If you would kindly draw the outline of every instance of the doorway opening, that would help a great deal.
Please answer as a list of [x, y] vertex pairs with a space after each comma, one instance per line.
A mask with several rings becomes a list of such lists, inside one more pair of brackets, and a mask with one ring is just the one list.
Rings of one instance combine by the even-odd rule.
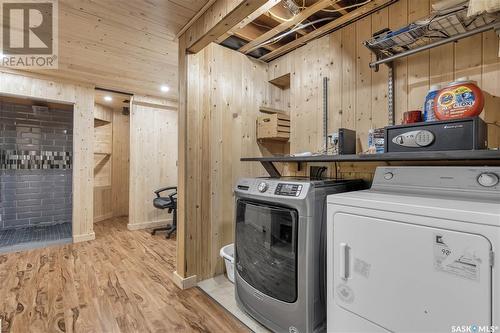
[[112, 218], [128, 216], [129, 208], [129, 181], [130, 137], [130, 121], [129, 116], [131, 95], [96, 88], [95, 94], [94, 117], [94, 131], [95, 135], [94, 142], [94, 223], [104, 221]]

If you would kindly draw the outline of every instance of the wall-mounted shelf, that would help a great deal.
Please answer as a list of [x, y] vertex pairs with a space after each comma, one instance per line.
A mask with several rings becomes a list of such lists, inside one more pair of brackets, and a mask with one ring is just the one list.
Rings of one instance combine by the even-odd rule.
[[94, 127], [98, 127], [103, 126], [110, 124], [111, 124], [111, 122], [106, 120], [95, 118], [94, 119]]
[[468, 4], [432, 13], [430, 16], [412, 23], [395, 31], [385, 30], [363, 43], [368, 48], [376, 55], [377, 60], [371, 63], [369, 67], [377, 69], [380, 64], [386, 64], [400, 58], [405, 57], [474, 35], [480, 33], [491, 30], [495, 30], [500, 33], [500, 13], [493, 14], [487, 13], [470, 17], [467, 17]]
[[449, 162], [456, 161], [475, 161], [482, 165], [486, 161], [495, 161], [500, 162], [500, 150], [484, 150], [466, 151], [458, 150], [456, 151], [443, 151], [421, 152], [395, 153], [373, 154], [345, 155], [324, 155], [302, 156], [287, 156], [259, 157], [241, 158], [241, 161], [249, 161], [260, 162], [272, 177], [280, 177], [280, 173], [276, 168], [273, 163], [277, 162], [288, 163], [301, 163], [322, 162], [326, 163], [337, 162], [393, 162], [430, 161], [445, 161]]
[[393, 31], [386, 29], [376, 34], [371, 39], [362, 43], [376, 56], [376, 60], [370, 63], [370, 67], [378, 71], [380, 65], [385, 63], [388, 67], [388, 89], [387, 93], [388, 107], [388, 125], [395, 125], [394, 106], [394, 75], [392, 62], [400, 58], [405, 57], [477, 34], [491, 30], [495, 30], [500, 36], [500, 13], [487, 13], [470, 17], [467, 17], [468, 3], [464, 4], [456, 7], [434, 12], [429, 16]]
[[268, 82], [282, 89], [289, 89], [291, 85], [291, 77], [290, 73], [288, 73], [284, 75], [271, 80]]

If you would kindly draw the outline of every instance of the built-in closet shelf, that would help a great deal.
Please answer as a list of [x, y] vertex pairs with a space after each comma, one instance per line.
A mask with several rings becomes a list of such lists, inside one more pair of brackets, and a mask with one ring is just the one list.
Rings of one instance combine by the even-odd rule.
[[112, 185], [98, 185], [93, 187], [95, 188], [93, 189], [98, 189], [103, 190], [112, 189]]
[[289, 89], [291, 85], [291, 77], [290, 73], [288, 73], [284, 75], [276, 78], [269, 81], [269, 83], [273, 84], [273, 85], [285, 90], [285, 89]]
[[97, 127], [104, 126], [112, 123], [110, 121], [96, 118], [94, 118], [94, 127]]

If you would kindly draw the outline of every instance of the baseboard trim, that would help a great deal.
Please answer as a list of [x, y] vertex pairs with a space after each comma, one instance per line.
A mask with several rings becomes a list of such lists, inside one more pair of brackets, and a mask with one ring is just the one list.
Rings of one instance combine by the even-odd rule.
[[165, 226], [168, 224], [172, 223], [172, 219], [165, 219], [165, 220], [137, 223], [132, 223], [127, 224], [127, 228], [132, 231], [146, 229], [158, 227]]
[[88, 241], [95, 240], [95, 233], [93, 232], [90, 233], [81, 235], [73, 235], [73, 243], [78, 243]]
[[195, 275], [185, 278], [181, 277], [177, 272], [178, 271], [174, 271], [173, 274], [173, 281], [175, 285], [179, 288], [183, 290], [191, 288], [197, 286], [197, 276]]

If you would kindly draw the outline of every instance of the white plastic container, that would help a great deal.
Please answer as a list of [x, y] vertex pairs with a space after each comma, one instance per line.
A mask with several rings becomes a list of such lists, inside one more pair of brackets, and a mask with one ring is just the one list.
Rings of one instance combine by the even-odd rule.
[[424, 122], [430, 122], [438, 120], [435, 115], [434, 110], [434, 101], [437, 94], [438, 96], [439, 90], [440, 92], [441, 86], [439, 85], [432, 85], [425, 98], [425, 101], [422, 114], [422, 118]]
[[220, 255], [224, 260], [228, 279], [233, 283], [234, 283], [234, 244], [229, 244], [220, 249]]

